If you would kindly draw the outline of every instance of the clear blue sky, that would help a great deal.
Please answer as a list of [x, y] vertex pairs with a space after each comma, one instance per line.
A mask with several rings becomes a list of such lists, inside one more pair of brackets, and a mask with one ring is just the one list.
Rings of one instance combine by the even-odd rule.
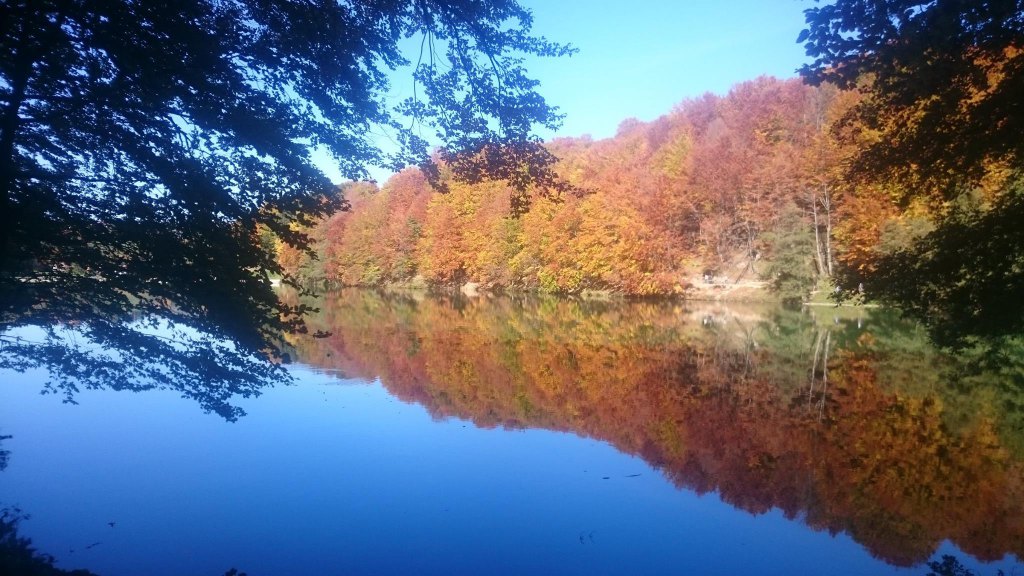
[[522, 3], [534, 11], [535, 32], [554, 40], [571, 42], [580, 52], [571, 58], [537, 60], [528, 68], [542, 83], [542, 94], [568, 115], [558, 135], [577, 136], [588, 133], [598, 139], [612, 136], [621, 120], [631, 117], [650, 121], [670, 111], [681, 100], [708, 92], [724, 94], [733, 84], [767, 74], [782, 78], [796, 76], [795, 69], [808, 60], [795, 38], [804, 27], [803, 10], [814, 5], [808, 0], [635, 0], [631, 1], [571, 0], [528, 0]]
[[[541, 83], [541, 93], [567, 115], [562, 128], [556, 133], [541, 132], [541, 137], [590, 135], [597, 139], [611, 137], [622, 120], [632, 117], [648, 121], [667, 113], [680, 101], [709, 92], [724, 94], [733, 84], [767, 74], [782, 78], [796, 76], [795, 70], [808, 60], [795, 38], [804, 27], [803, 10], [814, 5], [810, 0], [626, 0], [521, 0], [534, 14], [534, 32], [551, 40], [572, 43], [580, 52], [569, 58], [528, 60], [527, 68]], [[407, 70], [393, 75], [396, 102], [411, 91], [412, 82]], [[383, 182], [389, 171], [373, 170], [373, 176]], [[329, 176], [338, 181], [337, 171], [327, 170]]]

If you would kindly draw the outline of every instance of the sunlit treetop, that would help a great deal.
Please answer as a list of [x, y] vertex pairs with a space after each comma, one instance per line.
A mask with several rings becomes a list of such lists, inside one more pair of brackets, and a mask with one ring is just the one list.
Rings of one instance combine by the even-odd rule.
[[844, 88], [860, 85], [871, 95], [858, 108], [854, 118], [866, 128], [882, 134], [857, 165], [867, 172], [885, 168], [939, 185], [978, 181], [989, 162], [1007, 162], [1018, 168], [1024, 165], [1024, 114], [1019, 107], [1024, 98], [1024, 0], [938, 0], [930, 2], [903, 0], [836, 0], [805, 10], [808, 27], [799, 36], [813, 62], [800, 69], [803, 76], [813, 82], [832, 82]]

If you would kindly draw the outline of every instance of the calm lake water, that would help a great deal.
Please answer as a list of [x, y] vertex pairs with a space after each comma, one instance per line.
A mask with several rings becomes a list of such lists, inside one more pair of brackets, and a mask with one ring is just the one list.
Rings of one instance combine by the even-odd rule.
[[291, 339], [295, 385], [267, 389], [260, 397], [236, 400], [247, 415], [231, 423], [173, 392], [80, 391], [75, 406], [41, 393], [44, 372], [0, 373], [0, 434], [10, 459], [0, 478], [0, 503], [32, 515], [19, 529], [63, 568], [86, 568], [102, 575], [220, 575], [233, 566], [252, 576], [294, 574], [928, 574], [927, 562], [950, 554], [977, 574], [1024, 573], [1024, 393], [1016, 375], [979, 372], [971, 361], [943, 357], [930, 348], [922, 331], [883, 312], [861, 309], [787, 311], [778, 308], [655, 303], [597, 303], [559, 299], [417, 298], [351, 290], [327, 296], [310, 323], [330, 337]]

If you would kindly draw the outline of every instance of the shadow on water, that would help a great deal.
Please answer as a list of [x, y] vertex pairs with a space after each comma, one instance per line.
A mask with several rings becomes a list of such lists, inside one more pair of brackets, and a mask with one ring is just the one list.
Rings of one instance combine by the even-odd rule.
[[84, 569], [70, 570], [63, 570], [54, 566], [55, 560], [52, 556], [38, 551], [33, 547], [30, 539], [18, 535], [18, 529], [20, 522], [29, 517], [16, 508], [0, 509], [0, 570], [4, 574], [23, 576], [48, 576], [52, 575], [95, 576], [93, 572]]
[[791, 311], [777, 308], [701, 306], [651, 302], [616, 303], [544, 298], [428, 298], [355, 291], [334, 293], [317, 303], [321, 312], [310, 320], [311, 328], [332, 333], [327, 339], [289, 339], [299, 361], [356, 378], [379, 379], [396, 397], [423, 405], [435, 418], [462, 417], [482, 427], [537, 428], [564, 431], [608, 442], [624, 453], [641, 456], [680, 488], [719, 495], [729, 504], [757, 515], [775, 508], [817, 530], [848, 534], [878, 558], [900, 567], [925, 563], [946, 539], [984, 562], [1024, 553], [1024, 389], [1011, 384], [1016, 375], [975, 370], [972, 358], [951, 358], [931, 348], [925, 331], [882, 311], [838, 310]]
[[[90, 576], [95, 574], [86, 570], [61, 570], [54, 566], [55, 559], [50, 555], [40, 552], [33, 548], [31, 540], [18, 535], [18, 528], [21, 521], [29, 517], [18, 508], [1, 508], [0, 513], [0, 573], [7, 575], [32, 576], [66, 575], [83, 576]], [[0, 472], [6, 470], [11, 452], [2, 445], [4, 441], [10, 439], [11, 435], [0, 435]]]
[[[56, 560], [54, 556], [38, 550], [34, 547], [31, 539], [19, 535], [20, 522], [30, 519], [30, 516], [17, 507], [0, 507], [0, 574], [14, 576], [99, 576], [95, 573], [85, 569], [62, 569], [55, 566]], [[11, 451], [4, 447], [4, 441], [11, 439], [12, 435], [0, 435], [0, 473], [7, 469]], [[236, 569], [229, 569], [223, 576], [246, 576], [245, 572], [240, 572]], [[98, 542], [88, 547], [99, 544]]]

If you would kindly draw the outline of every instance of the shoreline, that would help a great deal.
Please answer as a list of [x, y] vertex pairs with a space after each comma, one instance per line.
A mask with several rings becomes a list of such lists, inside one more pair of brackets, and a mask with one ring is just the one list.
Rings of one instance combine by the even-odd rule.
[[[687, 289], [677, 293], [641, 294], [630, 294], [613, 290], [584, 290], [577, 292], [551, 292], [514, 288], [488, 288], [473, 282], [457, 284], [433, 285], [413, 279], [408, 281], [387, 283], [378, 285], [346, 285], [324, 282], [315, 282], [310, 284], [327, 291], [354, 288], [399, 293], [458, 295], [470, 298], [490, 297], [503, 295], [516, 296], [550, 296], [586, 300], [605, 301], [628, 300], [658, 300], [682, 302], [696, 302], [750, 304], [782, 304], [781, 298], [770, 291], [765, 282], [745, 282], [741, 284], [710, 283], [700, 286], [689, 285]], [[815, 291], [809, 295], [809, 299], [800, 302], [800, 307], [827, 308], [863, 308], [874, 309], [883, 308], [882, 304], [822, 301], [814, 298], [821, 292]], [[275, 288], [282, 287], [281, 281], [271, 282]]]

